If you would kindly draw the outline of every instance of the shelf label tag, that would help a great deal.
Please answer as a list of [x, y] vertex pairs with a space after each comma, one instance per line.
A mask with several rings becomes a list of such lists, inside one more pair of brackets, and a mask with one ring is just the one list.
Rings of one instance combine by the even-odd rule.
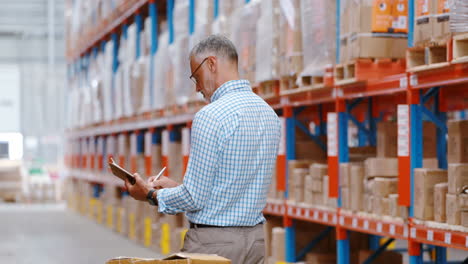
[[416, 238], [416, 228], [412, 227], [410, 232], [411, 238]]
[[293, 208], [292, 207], [288, 207], [288, 215], [293, 215]]
[[146, 133], [145, 131], [144, 142], [144, 146], [145, 144], [144, 150], [145, 154], [144, 155], [148, 157], [152, 156], [152, 135], [151, 131], [147, 131]]
[[369, 228], [369, 222], [370, 221], [366, 220], [364, 222], [363, 228], [364, 226], [364, 229], [368, 230]]
[[434, 237], [434, 234], [432, 230], [428, 230], [427, 233], [427, 240], [429, 241], [433, 241]]
[[337, 113], [328, 113], [327, 116], [327, 144], [328, 156], [331, 157], [336, 157], [338, 153], [338, 134]]
[[405, 238], [408, 237], [408, 228], [405, 224], [404, 227], [404, 229], [403, 234]]
[[451, 233], [446, 232], [445, 234], [444, 241], [446, 244], [451, 244]]
[[355, 228], [357, 227], [358, 222], [356, 218], [353, 218], [352, 223], [352, 227]]
[[398, 139], [398, 156], [403, 157], [408, 157], [409, 155], [409, 144], [410, 146], [409, 137], [409, 106], [407, 105], [398, 105], [397, 111]]
[[309, 209], [305, 209], [305, 217], [308, 218], [310, 217], [310, 210]]
[[410, 84], [411, 86], [415, 86], [418, 85], [418, 76], [416, 74], [412, 74], [410, 77]]
[[382, 223], [378, 222], [377, 225], [377, 232], [381, 233], [382, 231]]
[[337, 222], [337, 216], [335, 215], [333, 215], [333, 224], [336, 224]]
[[395, 235], [395, 225], [393, 224], [391, 224], [389, 230], [389, 231], [391, 235]]
[[314, 211], [313, 217], [316, 221], [317, 219], [318, 221], [319, 215], [317, 211]]
[[323, 220], [324, 222], [328, 222], [328, 214], [324, 213], [323, 216]]
[[400, 79], [400, 88], [407, 88], [407, 77], [404, 77]]
[[340, 225], [344, 225], [344, 217], [342, 216], [340, 216]]

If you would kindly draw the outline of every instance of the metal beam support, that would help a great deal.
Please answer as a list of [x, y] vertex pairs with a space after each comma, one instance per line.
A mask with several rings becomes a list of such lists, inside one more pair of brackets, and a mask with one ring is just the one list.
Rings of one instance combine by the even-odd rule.
[[377, 127], [376, 122], [377, 124], [377, 117], [376, 119], [373, 115], [374, 101], [372, 97], [369, 97], [368, 100], [368, 114], [367, 112], [368, 117], [367, 119], [369, 127], [369, 142], [371, 146], [376, 146], [377, 136]]
[[307, 107], [303, 106], [299, 107], [293, 110], [293, 113], [295, 117], [303, 112]]
[[143, 28], [143, 24], [142, 17], [140, 14], [136, 14], [135, 16], [136, 32], [136, 51], [135, 56], [136, 54], [136, 59], [138, 60], [141, 54], [141, 32]]
[[151, 20], [151, 55], [153, 55], [157, 52], [158, 46], [158, 24], [157, 7], [153, 0], [149, 4], [149, 13]]
[[358, 121], [355, 117], [348, 113], [348, 118], [357, 126], [360, 131], [362, 131], [367, 134], [368, 138], [369, 137], [371, 136], [370, 132], [362, 123]]
[[321, 232], [314, 238], [313, 238], [311, 242], [304, 247], [299, 253], [296, 258], [296, 262], [301, 260], [305, 258], [306, 254], [309, 252], [319, 243], [330, 234], [330, 232], [335, 228], [331, 227], [328, 227]]
[[460, 110], [460, 119], [462, 120], [466, 120], [467, 119], [466, 114], [466, 110], [462, 110], [461, 112]]
[[375, 251], [380, 247], [380, 242], [381, 236], [375, 235], [369, 235], [369, 249]]
[[437, 129], [442, 131], [442, 133], [447, 134], [448, 131], [446, 123], [445, 124], [444, 120], [440, 120], [437, 116], [428, 109], [425, 107], [421, 105], [421, 110], [424, 115], [428, 118], [428, 120], [435, 124], [435, 125], [439, 128]]
[[316, 127], [316, 134], [317, 136], [321, 136], [326, 135], [327, 128], [326, 125], [327, 124], [323, 119], [323, 106], [324, 105], [320, 104], [318, 106], [319, 123]]
[[448, 169], [447, 150], [447, 141], [446, 137], [448, 132], [447, 125], [447, 115], [445, 111], [445, 107], [441, 107], [441, 100], [444, 100], [443, 96], [439, 91], [435, 96], [435, 101], [434, 105], [435, 115], [439, 122], [445, 126], [445, 130], [438, 128], [436, 134], [437, 152], [438, 164], [439, 168], [444, 169]]
[[423, 126], [422, 117], [422, 106], [414, 104], [410, 105], [410, 167], [410, 178], [411, 198], [410, 207], [410, 217], [414, 217], [414, 169], [423, 167], [422, 166], [423, 149], [422, 144], [422, 124]]
[[167, 15], [168, 30], [169, 36], [169, 44], [171, 44], [173, 43], [175, 38], [174, 27], [173, 11], [174, 7], [174, 0], [167, 0], [167, 11], [166, 9]]
[[335, 41], [336, 41], [335, 45], [336, 49], [335, 53], [336, 55], [336, 59], [335, 63], [338, 64], [340, 63], [340, 56], [341, 56], [340, 52], [341, 38], [340, 40], [341, 31], [340, 33], [341, 27], [341, 2], [340, 0], [336, 0], [336, 13], [335, 15], [336, 23], [335, 27], [336, 26], [335, 30], [336, 32]]
[[426, 93], [421, 96], [421, 103], [424, 104], [437, 94], [439, 93], [440, 87], [431, 87]]
[[[293, 109], [289, 108], [284, 110], [284, 115], [286, 119], [286, 160], [288, 161], [296, 159], [296, 155], [295, 144], [296, 141], [295, 136], [295, 119], [291, 110]], [[285, 229], [286, 261], [291, 263], [295, 262], [296, 252], [295, 235], [295, 231], [294, 222], [290, 219], [285, 219]], [[289, 197], [288, 188], [288, 183], [289, 173], [286, 169], [286, 186], [285, 197], [287, 198]]]
[[363, 101], [364, 101], [365, 98], [363, 97], [359, 98], [358, 98], [349, 103], [349, 105], [347, 102], [347, 106], [346, 108], [348, 113], [349, 113], [358, 105]]
[[446, 264], [447, 262], [447, 248], [438, 246], [436, 246], [435, 249], [436, 258], [435, 263], [438, 264]]
[[188, 0], [189, 2], [189, 26], [188, 24], [189, 30], [189, 35], [192, 35], [195, 31], [195, 22], [196, 24], [195, 17], [195, 0]]
[[395, 240], [394, 238], [390, 238], [381, 246], [370, 256], [365, 260], [363, 264], [371, 264], [381, 253], [385, 251], [388, 246]]
[[298, 127], [306, 134], [317, 144], [326, 152], [327, 151], [327, 147], [325, 143], [317, 136], [312, 134], [305, 125], [300, 122], [299, 120], [295, 119], [295, 125]]
[[415, 0], [408, 0], [408, 47], [413, 47], [414, 39], [414, 27], [415, 9]]
[[219, 15], [219, 0], [214, 0], [214, 11], [213, 9], [214, 13], [214, 19], [217, 19]]

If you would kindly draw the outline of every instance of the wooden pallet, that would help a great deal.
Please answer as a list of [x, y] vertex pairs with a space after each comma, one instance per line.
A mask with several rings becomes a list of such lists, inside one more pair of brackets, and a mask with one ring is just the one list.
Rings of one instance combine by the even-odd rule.
[[279, 95], [280, 80], [269, 80], [269, 81], [265, 81], [260, 83], [256, 85], [254, 90], [255, 90], [258, 95], [265, 99], [266, 98], [271, 98]]
[[452, 63], [461, 63], [468, 62], [468, 33], [459, 35], [453, 37], [453, 42], [452, 40], [453, 46], [453, 56]]
[[379, 79], [391, 75], [400, 74], [405, 72], [406, 64], [404, 59], [365, 59], [357, 59], [349, 63], [345, 63], [335, 66], [334, 73], [334, 79], [335, 85], [345, 85], [363, 81], [375, 79]]
[[297, 89], [298, 87], [297, 83], [296, 85], [297, 76], [295, 75], [291, 76], [285, 76], [280, 78], [280, 91], [283, 91]]
[[447, 44], [443, 45], [437, 45], [433, 43], [428, 46], [424, 47], [417, 47], [408, 49], [406, 56], [408, 64], [408, 72], [417, 72], [429, 70], [444, 67], [449, 65], [449, 51], [447, 48]]

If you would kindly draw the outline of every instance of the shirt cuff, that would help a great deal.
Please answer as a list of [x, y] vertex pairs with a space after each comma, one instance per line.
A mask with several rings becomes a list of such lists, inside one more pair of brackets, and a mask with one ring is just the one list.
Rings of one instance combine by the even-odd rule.
[[157, 196], [158, 208], [158, 212], [163, 213], [164, 213], [167, 207], [167, 206], [164, 201], [164, 197], [165, 189], [161, 189], [157, 191]]

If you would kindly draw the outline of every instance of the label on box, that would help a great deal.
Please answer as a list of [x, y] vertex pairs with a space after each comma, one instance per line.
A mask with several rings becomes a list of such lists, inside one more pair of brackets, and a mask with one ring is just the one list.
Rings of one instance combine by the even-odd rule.
[[146, 133], [145, 131], [144, 142], [144, 155], [147, 156], [152, 156], [152, 133], [151, 131], [147, 131]]
[[438, 0], [437, 10], [437, 14], [442, 14], [449, 13], [450, 11], [450, 7], [449, 0]]
[[403, 157], [408, 157], [409, 155], [409, 143], [410, 145], [409, 138], [409, 106], [407, 105], [398, 105], [397, 111], [398, 139], [398, 156]]
[[338, 154], [338, 130], [337, 117], [337, 113], [328, 113], [327, 116], [327, 142], [328, 156], [332, 157], [336, 157]]

